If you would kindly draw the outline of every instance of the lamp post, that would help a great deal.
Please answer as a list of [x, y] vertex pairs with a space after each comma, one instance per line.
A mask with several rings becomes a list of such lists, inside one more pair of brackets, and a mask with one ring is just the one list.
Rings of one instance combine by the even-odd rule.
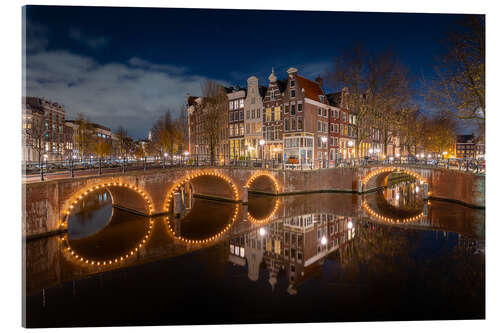
[[259, 144], [261, 148], [260, 151], [261, 149], [261, 161], [265, 160], [264, 159], [264, 149], [265, 141], [264, 139], [260, 139], [259, 142]]
[[[322, 136], [321, 139], [322, 143], [325, 144], [326, 144], [328, 139], [327, 138], [326, 136]], [[322, 166], [323, 168], [325, 167], [325, 163], [323, 160], [323, 164]]]

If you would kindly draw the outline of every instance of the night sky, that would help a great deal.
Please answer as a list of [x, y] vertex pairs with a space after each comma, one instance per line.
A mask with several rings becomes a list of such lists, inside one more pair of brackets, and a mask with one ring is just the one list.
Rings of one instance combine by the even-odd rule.
[[[379, 51], [389, 47], [409, 68], [416, 81], [415, 88], [419, 87], [418, 79], [432, 77], [435, 60], [444, 49], [443, 40], [446, 32], [452, 30], [460, 16], [440, 14], [399, 14], [285, 11], [219, 10], [83, 7], [29, 6], [25, 8], [26, 36], [26, 95], [46, 98], [65, 105], [68, 120], [80, 113], [114, 130], [122, 124], [134, 138], [146, 137], [153, 122], [167, 109], [177, 115], [187, 92], [194, 96], [200, 94], [200, 83], [205, 79], [215, 79], [223, 84], [244, 87], [249, 76], [256, 75], [267, 86], [267, 78], [273, 66], [280, 79], [286, 77], [286, 68], [296, 67], [301, 75], [313, 79], [319, 75], [324, 76], [332, 65], [332, 57], [357, 43], [362, 43], [368, 50]], [[420, 97], [415, 97], [425, 112], [430, 112]]]

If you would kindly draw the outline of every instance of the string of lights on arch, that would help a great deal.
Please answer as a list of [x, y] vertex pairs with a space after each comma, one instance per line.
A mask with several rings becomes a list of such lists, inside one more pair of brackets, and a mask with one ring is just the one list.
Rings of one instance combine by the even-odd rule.
[[393, 167], [385, 167], [383, 168], [377, 169], [368, 173], [365, 177], [362, 178], [362, 184], [365, 185], [373, 177], [383, 173], [391, 173], [397, 171], [399, 171], [414, 177], [422, 183], [427, 183], [426, 179], [416, 172], [409, 170], [404, 169], [400, 169]]
[[148, 211], [148, 215], [152, 215], [153, 209], [152, 201], [149, 195], [143, 190], [134, 185], [128, 184], [121, 182], [110, 182], [102, 184], [94, 185], [82, 190], [73, 196], [68, 202], [63, 210], [64, 214], [62, 218], [59, 223], [59, 227], [62, 228], [67, 227], [67, 223], [70, 215], [76, 204], [81, 200], [96, 190], [102, 189], [106, 189], [108, 187], [122, 187], [130, 189], [142, 196], [146, 203]]
[[379, 221], [383, 223], [394, 224], [402, 224], [411, 223], [415, 222], [419, 220], [424, 216], [424, 212], [422, 212], [415, 216], [408, 218], [400, 219], [390, 218], [377, 213], [370, 208], [365, 199], [364, 201], [363, 199], [362, 206], [369, 215], [375, 218]]
[[249, 188], [254, 181], [258, 178], [264, 176], [268, 177], [273, 183], [277, 194], [278, 193], [280, 192], [280, 187], [276, 179], [272, 173], [264, 171], [256, 171], [258, 172], [254, 173], [246, 183], [245, 186], [247, 186]]
[[[100, 260], [84, 257], [72, 249], [69, 243], [67, 235], [60, 238], [62, 242], [64, 252], [73, 260], [78, 263], [93, 266], [104, 266], [116, 264], [119, 264], [126, 260], [138, 252], [146, 243], [150, 237], [154, 222], [154, 220], [150, 217], [149, 222], [148, 229], [144, 237], [132, 248], [121, 255], [114, 258], [104, 260]], [[130, 189], [142, 196], [146, 203], [148, 210], [148, 215], [152, 215], [153, 209], [152, 201], [149, 196], [145, 191], [134, 185], [128, 184], [121, 182], [109, 182], [102, 184], [94, 185], [77, 193], [70, 201], [69, 206], [64, 211], [65, 217], [60, 223], [60, 228], [67, 226], [68, 220], [72, 210], [78, 202], [95, 191], [101, 189], [105, 189], [109, 187], [121, 187]]]
[[238, 215], [239, 207], [237, 206], [229, 224], [222, 230], [213, 236], [202, 239], [189, 239], [176, 234], [170, 224], [170, 219], [168, 215], [170, 211], [170, 205], [173, 198], [173, 193], [180, 190], [182, 186], [184, 186], [189, 181], [202, 176], [211, 176], [219, 178], [223, 180], [231, 186], [235, 201], [239, 201], [239, 193], [233, 181], [228, 177], [216, 171], [210, 170], [204, 170], [200, 171], [194, 172], [175, 184], [170, 190], [167, 196], [165, 204], [165, 211], [167, 214], [165, 217], [165, 222], [167, 226], [167, 229], [171, 237], [182, 242], [189, 244], [206, 244], [215, 241], [227, 232], [231, 227], [235, 221]]

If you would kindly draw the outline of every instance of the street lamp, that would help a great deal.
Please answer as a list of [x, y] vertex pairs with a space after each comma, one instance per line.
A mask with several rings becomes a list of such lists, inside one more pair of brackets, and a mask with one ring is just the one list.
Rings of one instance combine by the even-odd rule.
[[264, 236], [266, 234], [266, 230], [265, 229], [261, 227], [259, 230], [259, 232], [260, 236]]
[[321, 140], [324, 144], [325, 143], [327, 142], [327, 137], [323, 136], [322, 135]]
[[322, 245], [326, 245], [327, 241], [326, 237], [324, 235], [321, 239], [321, 243]]
[[265, 159], [264, 158], [264, 147], [263, 149], [265, 142], [265, 140], [264, 139], [260, 139], [259, 142], [260, 148], [261, 146], [260, 152], [261, 150], [261, 160]]
[[348, 229], [352, 229], [353, 225], [353, 224], [350, 220], [347, 225]]

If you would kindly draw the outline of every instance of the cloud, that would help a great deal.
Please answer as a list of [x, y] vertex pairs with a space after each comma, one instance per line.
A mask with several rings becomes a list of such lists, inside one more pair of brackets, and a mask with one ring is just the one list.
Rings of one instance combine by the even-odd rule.
[[331, 62], [317, 62], [315, 63], [307, 63], [300, 65], [298, 65], [297, 69], [299, 69], [299, 74], [303, 76], [311, 79], [315, 79], [316, 77], [320, 76], [324, 78], [328, 70], [331, 68], [332, 64]]
[[199, 96], [202, 82], [206, 77], [186, 74], [186, 68], [171, 65], [155, 64], [141, 58], [133, 58], [126, 63], [110, 63], [100, 64], [90, 57], [80, 55], [65, 51], [44, 51], [28, 55], [27, 60], [27, 79], [24, 83], [27, 95], [32, 96], [44, 97], [50, 100], [59, 102], [65, 106], [67, 119], [75, 118], [79, 113], [86, 115], [90, 120], [109, 127], [113, 130], [122, 124], [134, 138], [146, 137], [151, 125], [165, 111], [170, 110], [177, 115], [187, 93]]
[[141, 68], [149, 70], [158, 71], [162, 71], [169, 72], [173, 74], [181, 74], [187, 71], [186, 67], [161, 64], [155, 64], [145, 60], [136, 57], [132, 57], [128, 62], [128, 64], [134, 67]]
[[107, 45], [109, 41], [109, 39], [105, 37], [91, 37], [87, 35], [86, 35], [80, 30], [75, 28], [71, 28], [69, 33], [69, 37], [74, 40], [83, 44], [93, 49], [97, 49], [103, 47]]
[[26, 21], [23, 27], [25, 29], [25, 33], [26, 38], [23, 44], [24, 51], [33, 52], [37, 52], [42, 51], [46, 49], [48, 45], [48, 31], [47, 27], [39, 23], [32, 21]]

